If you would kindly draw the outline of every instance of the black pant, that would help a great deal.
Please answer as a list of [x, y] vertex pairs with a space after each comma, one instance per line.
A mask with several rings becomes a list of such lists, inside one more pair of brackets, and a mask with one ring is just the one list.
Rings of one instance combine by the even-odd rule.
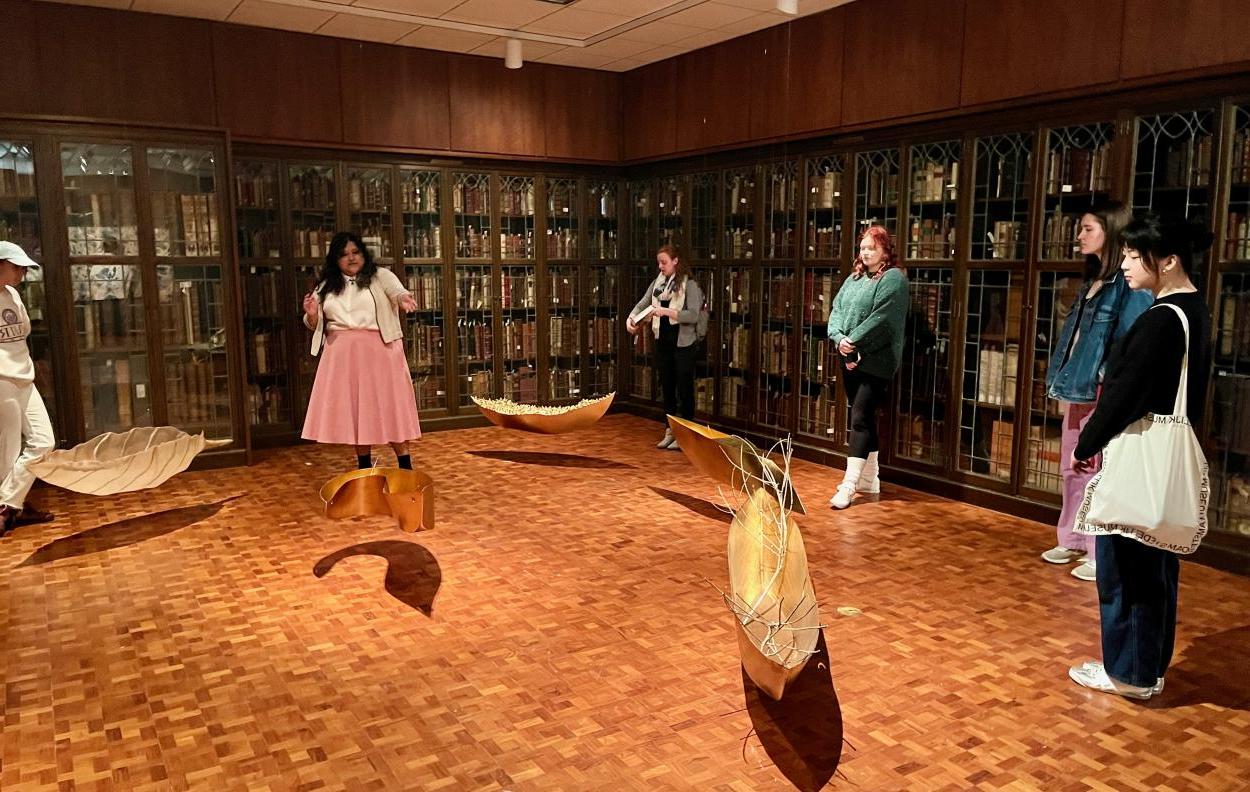
[[886, 403], [886, 391], [889, 384], [888, 380], [861, 372], [857, 369], [849, 371], [842, 367], [843, 382], [850, 408], [849, 449], [849, 457], [866, 459], [869, 453], [879, 451], [878, 422], [877, 410]]
[[1164, 675], [1172, 659], [1175, 636], [1179, 567], [1178, 557], [1173, 553], [1118, 535], [1096, 536], [1095, 552], [1101, 623], [1101, 638], [1104, 668], [1114, 680], [1140, 687], [1152, 686]]
[[697, 351], [695, 344], [685, 347], [678, 347], [676, 343], [676, 333], [668, 334], [663, 333], [657, 341], [656, 354], [659, 377], [662, 388], [665, 413], [687, 419], [693, 419], [694, 415], [695, 396], [694, 373]]

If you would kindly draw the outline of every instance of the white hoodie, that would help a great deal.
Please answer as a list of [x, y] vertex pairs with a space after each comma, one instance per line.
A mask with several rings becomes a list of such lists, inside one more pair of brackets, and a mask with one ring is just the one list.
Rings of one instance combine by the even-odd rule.
[[34, 381], [35, 369], [27, 343], [31, 330], [30, 318], [17, 290], [10, 286], [5, 286], [0, 292], [0, 377], [23, 383], [30, 383]]

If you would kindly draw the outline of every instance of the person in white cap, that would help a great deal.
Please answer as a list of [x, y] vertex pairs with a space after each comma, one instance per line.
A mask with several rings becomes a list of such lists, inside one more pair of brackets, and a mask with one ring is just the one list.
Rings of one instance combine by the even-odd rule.
[[28, 269], [40, 267], [17, 244], [0, 240], [0, 536], [7, 534], [16, 524], [46, 521], [51, 515], [26, 507], [25, 500], [35, 479], [27, 466], [53, 449], [55, 442], [50, 419], [42, 398], [34, 385], [35, 368], [27, 343], [31, 330], [31, 321], [16, 286], [21, 283]]

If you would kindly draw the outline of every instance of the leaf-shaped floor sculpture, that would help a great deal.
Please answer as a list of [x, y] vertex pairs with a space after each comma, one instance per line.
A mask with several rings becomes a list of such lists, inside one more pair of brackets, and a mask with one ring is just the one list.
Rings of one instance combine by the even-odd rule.
[[70, 449], [52, 451], [30, 465], [29, 469], [46, 482], [72, 491], [90, 495], [109, 495], [157, 487], [173, 476], [186, 470], [195, 456], [205, 449], [231, 444], [230, 440], [206, 440], [203, 434], [191, 435], [174, 427], [137, 427], [123, 433], [105, 433]]

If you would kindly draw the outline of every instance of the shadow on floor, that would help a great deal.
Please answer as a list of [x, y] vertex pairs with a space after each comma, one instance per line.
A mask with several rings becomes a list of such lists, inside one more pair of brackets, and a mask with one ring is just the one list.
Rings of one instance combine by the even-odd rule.
[[99, 526], [57, 539], [39, 548], [18, 566], [22, 567], [40, 565], [64, 559], [78, 557], [125, 547], [165, 535], [205, 520], [217, 514], [225, 504], [243, 496], [235, 495], [216, 502], [183, 507], [128, 518]]
[[366, 555], [384, 558], [388, 563], [383, 587], [390, 596], [428, 616], [432, 615], [433, 602], [441, 583], [441, 569], [437, 560], [428, 549], [417, 543], [398, 540], [381, 540], [349, 546], [324, 557], [314, 565], [313, 574], [319, 578], [323, 577], [340, 561], [349, 557]]
[[843, 721], [831, 674], [823, 630], [814, 654], [809, 659], [804, 669], [786, 690], [782, 700], [775, 701], [756, 687], [743, 669], [742, 676], [746, 706], [756, 733], [765, 751], [776, 767], [799, 791], [810, 792], [821, 789], [831, 780], [839, 765], [843, 743]]
[[1250, 711], [1250, 674], [1246, 674], [1246, 663], [1250, 653], [1250, 624], [1196, 638], [1181, 654], [1178, 661], [1174, 661], [1167, 674], [1165, 692], [1148, 703], [1149, 708], [1169, 709], [1199, 704], [1212, 704], [1224, 708]]
[[649, 489], [661, 496], [701, 516], [726, 523], [732, 523], [733, 515], [719, 508], [715, 503], [686, 494], [650, 485]]
[[633, 469], [633, 465], [608, 459], [572, 454], [541, 452], [495, 450], [467, 451], [466, 453], [479, 457], [517, 463], [557, 467], [575, 467], [613, 469]]

